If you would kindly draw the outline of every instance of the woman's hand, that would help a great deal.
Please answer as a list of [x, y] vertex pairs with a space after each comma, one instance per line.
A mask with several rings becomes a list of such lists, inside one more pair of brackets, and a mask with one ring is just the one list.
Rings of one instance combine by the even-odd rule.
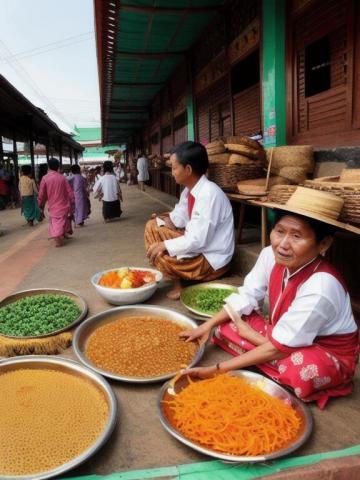
[[164, 242], [159, 242], [161, 243], [153, 243], [149, 248], [147, 251], [147, 257], [148, 257], [151, 264], [155, 264], [154, 263], [157, 257], [161, 256], [166, 250], [166, 248]]
[[184, 375], [188, 375], [197, 378], [204, 379], [213, 377], [217, 372], [217, 368], [214, 364], [214, 366], [204, 367], [196, 367], [183, 370], [180, 372]]
[[211, 331], [211, 327], [205, 324], [203, 324], [198, 327], [194, 329], [182, 331], [179, 334], [180, 337], [185, 339], [186, 343], [187, 342], [198, 340], [200, 345], [206, 343], [209, 338]]

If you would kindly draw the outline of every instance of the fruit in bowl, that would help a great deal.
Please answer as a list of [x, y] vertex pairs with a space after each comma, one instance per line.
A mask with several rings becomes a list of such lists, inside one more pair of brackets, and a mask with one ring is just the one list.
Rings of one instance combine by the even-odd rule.
[[110, 288], [121, 289], [127, 289], [138, 288], [156, 282], [156, 278], [154, 273], [146, 270], [133, 269], [127, 268], [120, 268], [120, 269], [107, 272], [102, 275], [99, 280], [98, 284], [104, 287]]

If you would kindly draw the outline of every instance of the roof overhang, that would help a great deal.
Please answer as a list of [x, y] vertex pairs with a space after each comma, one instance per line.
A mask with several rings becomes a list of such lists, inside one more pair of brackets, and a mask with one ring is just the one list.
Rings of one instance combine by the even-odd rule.
[[149, 108], [154, 97], [164, 86], [177, 65], [186, 57], [188, 52], [203, 30], [223, 4], [225, 0], [198, 0], [194, 2], [190, 0], [159, 0], [155, 8], [152, 0], [94, 0], [97, 51], [101, 106], [102, 138], [103, 144], [126, 142], [129, 137], [144, 127], [149, 119]]

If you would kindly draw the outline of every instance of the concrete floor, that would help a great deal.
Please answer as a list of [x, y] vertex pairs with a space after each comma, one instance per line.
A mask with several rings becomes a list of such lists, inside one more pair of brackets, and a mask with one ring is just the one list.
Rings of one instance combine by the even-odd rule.
[[[101, 203], [92, 201], [92, 215], [83, 229], [77, 229], [73, 238], [62, 248], [54, 248], [51, 242], [47, 240], [47, 225], [39, 225], [31, 229], [25, 225], [19, 210], [0, 211], [0, 229], [5, 233], [0, 238], [0, 270], [2, 280], [0, 284], [0, 299], [16, 290], [40, 287], [51, 287], [75, 290], [89, 302], [89, 316], [112, 307], [97, 295], [90, 283], [90, 276], [98, 271], [123, 265], [148, 266], [143, 244], [143, 230], [145, 222], [153, 212], [164, 212], [174, 205], [175, 198], [149, 188], [143, 194], [135, 187], [124, 186], [123, 215], [120, 220], [104, 225], [101, 216]], [[113, 472], [181, 464], [209, 460], [209, 458], [199, 454], [184, 446], [167, 434], [161, 426], [156, 414], [156, 401], [160, 385], [135, 385], [110, 382], [118, 398], [119, 414], [116, 428], [110, 440], [94, 457], [81, 467], [71, 472], [69, 476], [92, 474], [109, 474]], [[315, 423], [314, 432], [308, 443], [296, 452], [301, 455], [345, 448], [359, 443], [360, 433], [360, 418], [358, 408], [360, 398], [359, 379], [357, 374], [354, 393], [346, 398], [332, 401], [324, 412], [311, 405]], [[164, 281], [153, 298], [147, 302], [184, 311], [179, 302], [168, 301], [166, 295], [169, 285]], [[209, 346], [202, 361], [202, 365], [211, 364], [228, 356], [217, 347]], [[240, 277], [234, 276], [223, 279], [229, 283], [237, 284]], [[62, 355], [69, 358], [76, 358], [71, 348]]]

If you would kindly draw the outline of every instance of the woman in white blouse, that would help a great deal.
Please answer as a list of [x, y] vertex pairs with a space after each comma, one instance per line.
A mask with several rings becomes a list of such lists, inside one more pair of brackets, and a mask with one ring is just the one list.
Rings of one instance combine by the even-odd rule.
[[179, 202], [170, 214], [149, 220], [145, 228], [145, 245], [149, 260], [170, 279], [174, 282], [173, 289], [168, 293], [168, 297], [174, 299], [179, 298], [181, 290], [181, 280], [202, 281], [209, 281], [220, 277], [227, 271], [234, 252], [234, 228], [232, 207], [224, 192], [214, 183], [208, 180], [205, 175], [209, 165], [206, 149], [202, 144], [190, 141], [177, 145], [173, 150], [170, 158], [172, 165], [172, 174], [177, 184], [184, 186]]
[[[323, 257], [331, 244], [335, 226], [359, 234], [360, 229], [337, 221], [343, 205], [342, 199], [329, 193], [298, 187], [286, 205], [263, 203], [263, 206], [278, 208], [274, 227], [270, 236], [271, 245], [262, 251], [253, 269], [246, 277], [243, 286], [239, 288], [239, 293], [230, 295], [225, 301], [225, 306], [217, 315], [194, 330], [180, 333], [188, 341], [199, 339], [203, 343], [210, 337], [211, 329], [216, 327], [212, 341], [236, 357], [211, 366], [188, 369], [184, 373], [203, 378], [236, 369], [256, 366], [275, 380], [293, 388], [296, 395], [304, 401], [317, 401], [319, 407], [323, 409], [330, 397], [344, 396], [352, 392], [352, 382], [359, 352], [359, 341], [358, 328], [352, 313], [350, 298], [345, 284], [338, 271]], [[265, 319], [260, 312], [266, 292], [269, 296], [269, 320]]]
[[113, 166], [111, 161], [104, 161], [103, 167], [104, 175], [99, 178], [98, 179], [95, 184], [93, 190], [95, 197], [101, 199], [103, 204], [103, 208], [102, 210], [104, 221], [107, 222], [112, 219], [120, 217], [122, 213], [120, 202], [122, 199], [122, 194], [118, 180], [117, 180], [113, 170]]

